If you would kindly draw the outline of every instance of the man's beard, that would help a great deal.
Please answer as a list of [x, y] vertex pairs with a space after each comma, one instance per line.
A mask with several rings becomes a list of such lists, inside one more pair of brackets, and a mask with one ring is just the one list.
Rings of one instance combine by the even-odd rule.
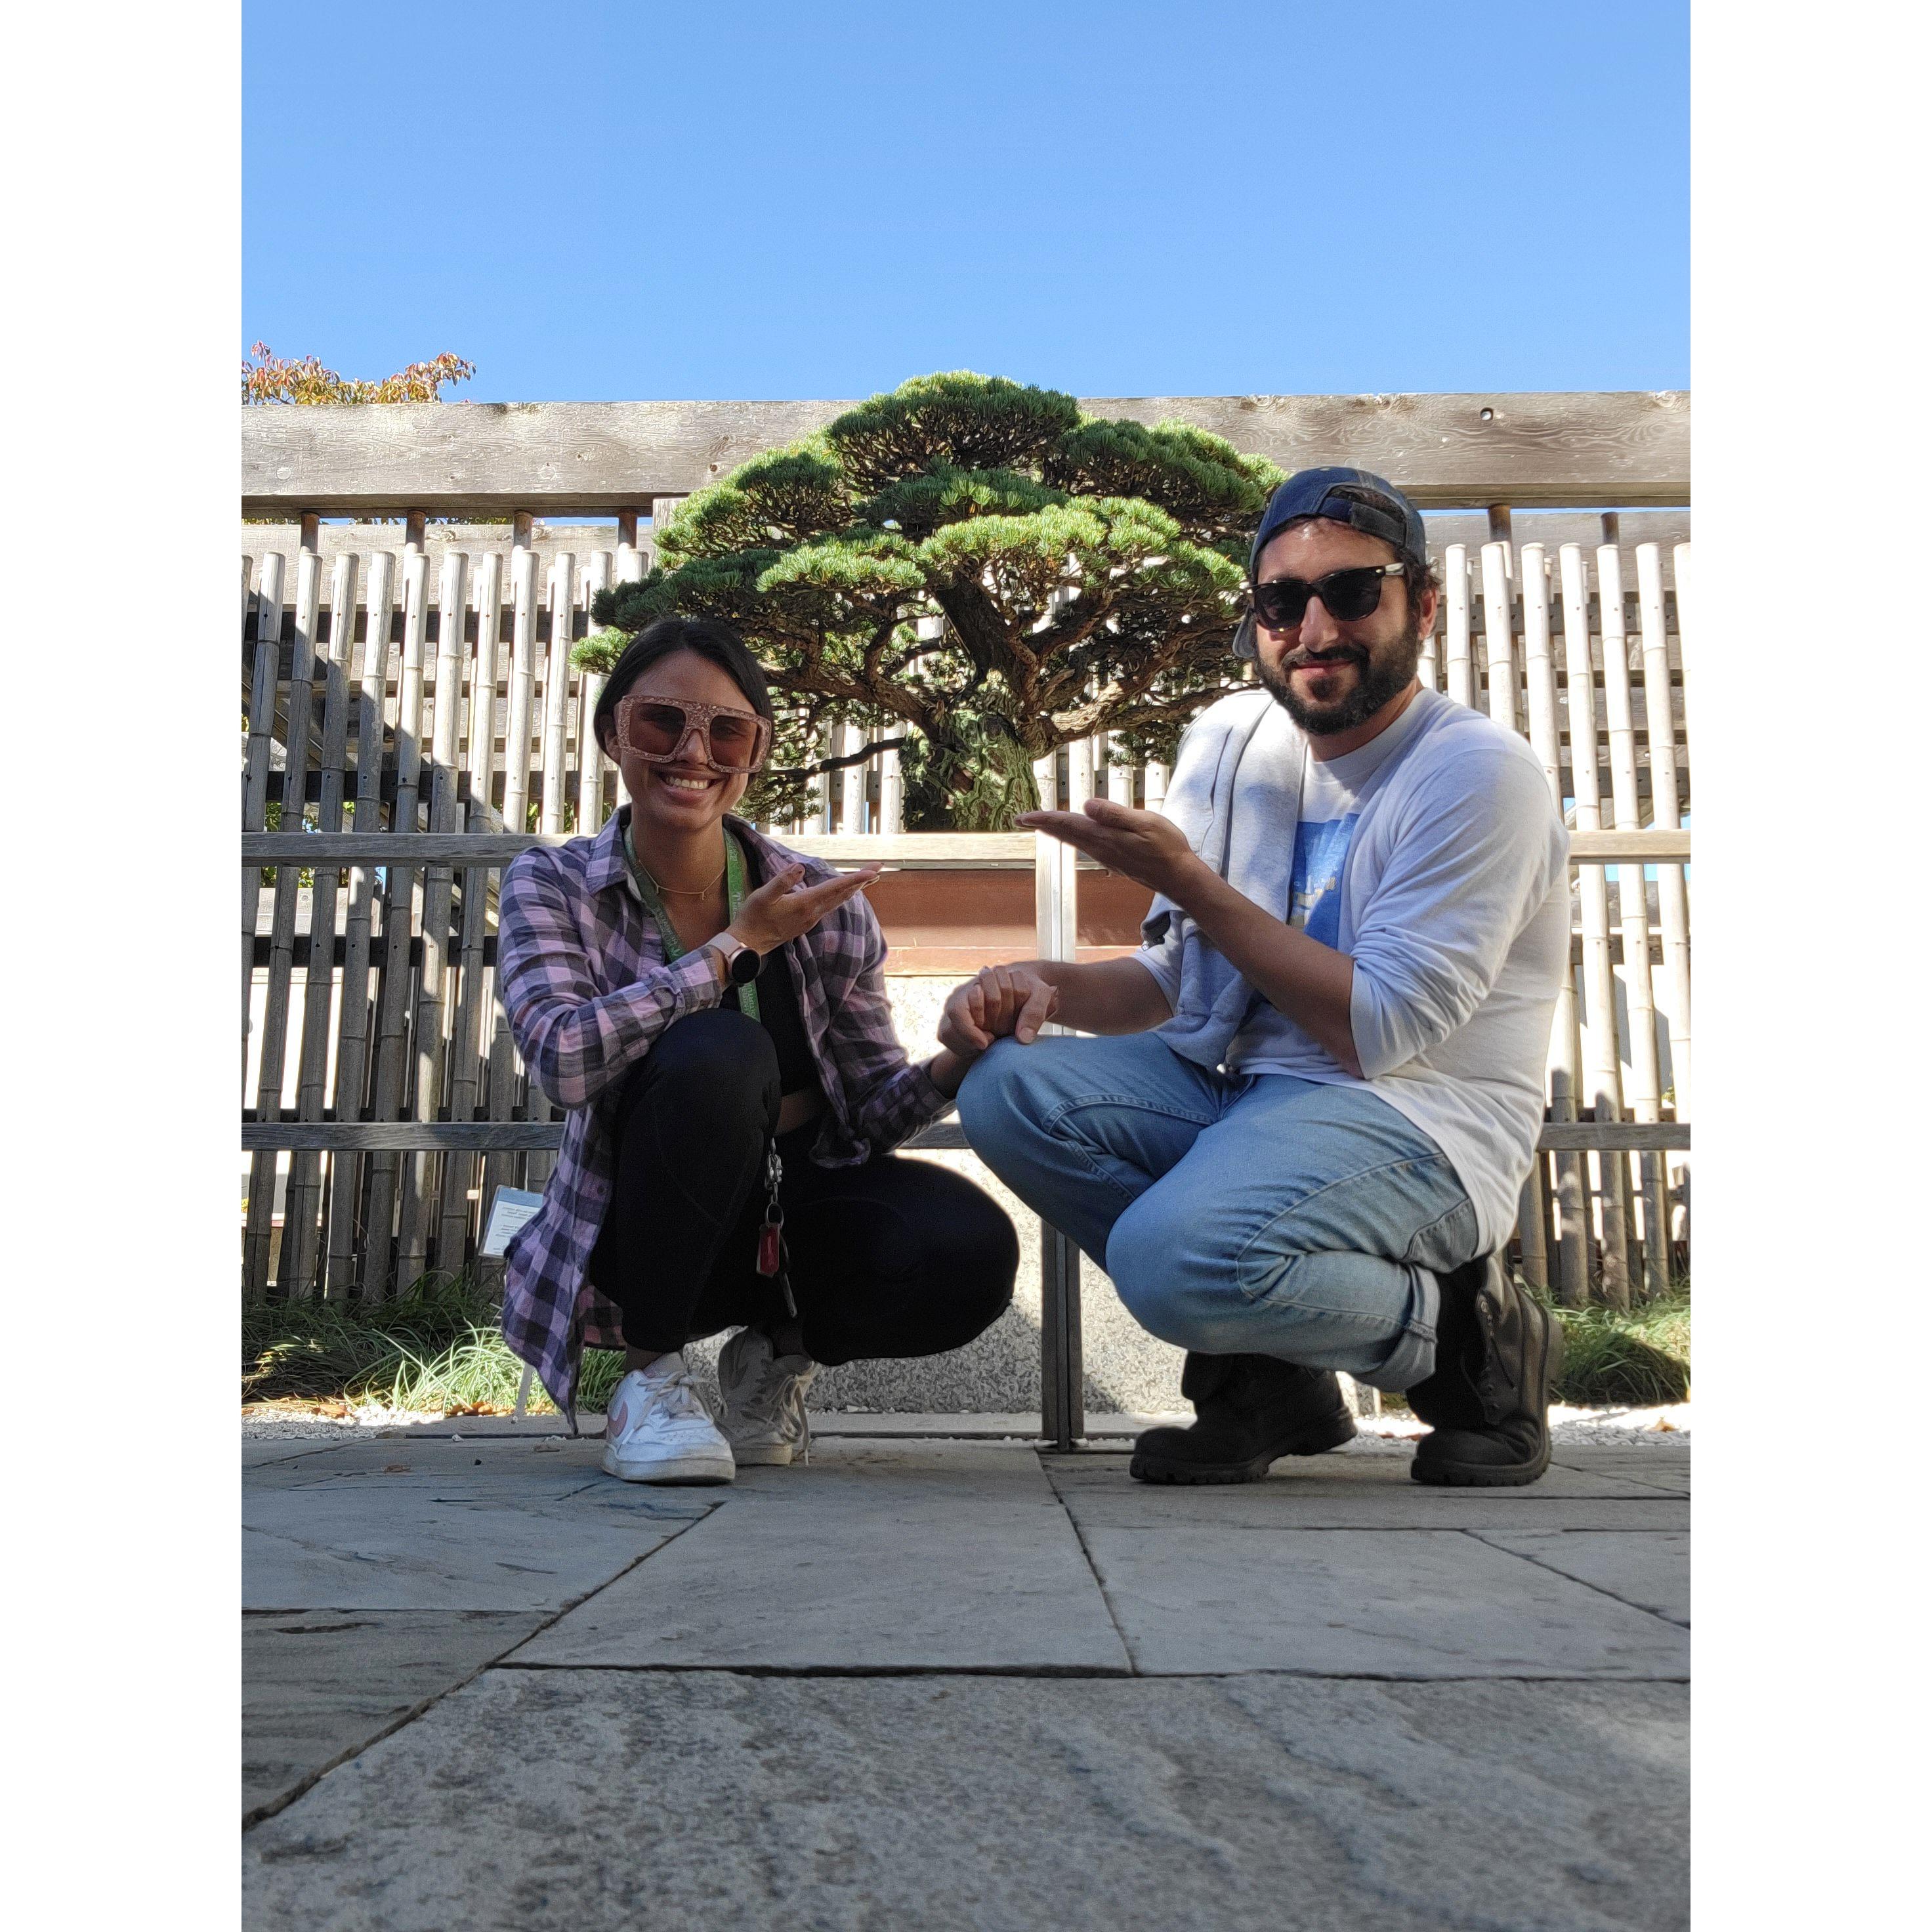
[[1422, 641], [1412, 614], [1406, 621], [1404, 628], [1378, 662], [1365, 646], [1350, 644], [1324, 655], [1328, 662], [1351, 662], [1358, 668], [1358, 679], [1346, 697], [1328, 705], [1312, 704], [1292, 688], [1292, 671], [1313, 661], [1310, 654], [1298, 650], [1284, 658], [1277, 670], [1258, 660], [1257, 670], [1261, 682], [1300, 728], [1313, 736], [1330, 736], [1346, 732], [1363, 724], [1407, 687], [1417, 673]]

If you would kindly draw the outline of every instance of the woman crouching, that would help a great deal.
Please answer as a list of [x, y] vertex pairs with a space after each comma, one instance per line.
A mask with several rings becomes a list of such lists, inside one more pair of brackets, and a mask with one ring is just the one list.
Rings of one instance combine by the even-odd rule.
[[[629, 802], [596, 836], [524, 852], [505, 871], [500, 898], [500, 987], [514, 1038], [536, 1082], [570, 1113], [542, 1208], [508, 1247], [503, 1331], [572, 1422], [580, 1348], [622, 1342], [627, 1370], [608, 1406], [604, 1468], [624, 1480], [657, 1483], [730, 1482], [738, 1464], [788, 1464], [808, 1448], [804, 1395], [820, 1364], [942, 1353], [982, 1333], [1009, 1303], [1018, 1256], [1012, 1223], [986, 1193], [944, 1168], [887, 1152], [947, 1107], [966, 1069], [949, 1051], [911, 1065], [892, 1028], [883, 977], [885, 941], [863, 892], [878, 867], [843, 874], [784, 850], [730, 813], [772, 746], [773, 712], [764, 672], [735, 633], [720, 622], [669, 617], [650, 625], [614, 666], [593, 716], [598, 744], [618, 765]], [[735, 1327], [719, 1360], [722, 1430], [695, 1390], [682, 1352], [687, 1342]]]

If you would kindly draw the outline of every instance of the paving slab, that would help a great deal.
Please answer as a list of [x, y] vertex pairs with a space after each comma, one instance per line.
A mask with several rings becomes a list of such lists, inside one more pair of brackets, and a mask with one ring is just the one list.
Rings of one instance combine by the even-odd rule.
[[409, 1714], [457, 1685], [532, 1633], [544, 1618], [526, 1612], [368, 1612], [258, 1614], [245, 1616], [242, 1624], [244, 1820], [280, 1803], [335, 1762], [365, 1747]]
[[507, 1437], [452, 1438], [432, 1435], [403, 1441], [362, 1439], [316, 1447], [311, 1454], [262, 1460], [244, 1472], [250, 1484], [312, 1483], [328, 1477], [386, 1474], [400, 1468], [412, 1473], [455, 1475], [475, 1469], [524, 1472], [532, 1480], [558, 1472], [569, 1472], [584, 1481], [599, 1472], [602, 1440], [553, 1438], [524, 1439]]
[[244, 1439], [242, 1447], [242, 1466], [244, 1471], [324, 1453], [340, 1444], [342, 1438], [272, 1438], [254, 1440]]
[[554, 1611], [581, 1597], [676, 1534], [710, 1508], [709, 1492], [646, 1490], [612, 1481], [597, 1468], [598, 1445], [575, 1443], [550, 1456], [517, 1443], [482, 1454], [448, 1442], [402, 1445], [358, 1444], [244, 1472], [244, 1605], [249, 1609]]
[[[1126, 1476], [1130, 1452], [1093, 1450], [1072, 1456], [1048, 1456], [1055, 1468], [1079, 1471], [1078, 1480], [1095, 1482], [1112, 1479], [1115, 1472], [1138, 1491], [1188, 1487], [1197, 1496], [1214, 1490], [1267, 1487], [1310, 1494], [1342, 1494], [1373, 1489], [1389, 1493], [1403, 1492], [1434, 1502], [1452, 1501], [1461, 1491], [1416, 1483], [1408, 1472], [1412, 1458], [1406, 1444], [1396, 1448], [1379, 1444], [1316, 1456], [1282, 1458], [1259, 1483], [1252, 1485], [1166, 1486], [1135, 1484]], [[1612, 1498], [1654, 1500], [1660, 1492], [1656, 1483], [1636, 1480], [1616, 1470], [1599, 1468], [1593, 1460], [1578, 1466], [1552, 1466], [1536, 1482], [1513, 1490], [1492, 1490], [1482, 1492], [1492, 1497], [1564, 1500]]]
[[1340, 1676], [1682, 1678], [1688, 1676], [1688, 1635], [1677, 1626], [1460, 1530], [1234, 1530], [1217, 1525], [1166, 1522], [1156, 1527], [1083, 1526], [1082, 1538], [1137, 1671], [1152, 1674], [1277, 1671]]
[[252, 1928], [438, 1932], [467, 1924], [574, 1932], [650, 1925], [933, 1932], [1442, 1932], [1447, 1926], [1561, 1932], [1674, 1932], [1687, 1924], [1686, 1695], [1680, 1685], [1525, 1683], [1384, 1684], [1259, 1677], [1208, 1680], [748, 1678], [728, 1674], [490, 1670], [320, 1782], [244, 1837], [244, 1924]]
[[1072, 1527], [1030, 1448], [996, 1443], [845, 1442], [816, 1445], [809, 1466], [744, 1472], [705, 1522], [514, 1653], [517, 1665], [851, 1670], [1126, 1670], [1127, 1659]]
[[1690, 1538], [1685, 1533], [1651, 1533], [1615, 1531], [1579, 1534], [1543, 1531], [1502, 1532], [1481, 1530], [1482, 1540], [1589, 1585], [1672, 1622], [1688, 1626], [1690, 1622]]
[[1257, 1483], [1222, 1486], [1148, 1485], [1130, 1477], [1125, 1458], [1091, 1455], [1041, 1459], [1058, 1492], [1081, 1528], [1212, 1525], [1227, 1530], [1306, 1528], [1687, 1529], [1688, 1501], [1642, 1485], [1618, 1484], [1612, 1494], [1576, 1496], [1547, 1491], [1542, 1483], [1513, 1490], [1439, 1488], [1415, 1484], [1392, 1458], [1382, 1469], [1323, 1461], [1286, 1463]]
[[1558, 1467], [1589, 1470], [1687, 1495], [1690, 1492], [1691, 1458], [1688, 1444], [1644, 1449], [1567, 1448], [1558, 1445], [1552, 1460]]

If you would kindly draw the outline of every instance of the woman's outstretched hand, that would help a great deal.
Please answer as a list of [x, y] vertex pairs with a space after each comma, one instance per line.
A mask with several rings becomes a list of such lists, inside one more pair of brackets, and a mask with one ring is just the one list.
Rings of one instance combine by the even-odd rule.
[[806, 868], [794, 862], [777, 873], [744, 899], [726, 930], [729, 935], [760, 954], [770, 952], [816, 927], [831, 911], [865, 889], [878, 877], [882, 868], [877, 863], [860, 867], [814, 886], [800, 886]]

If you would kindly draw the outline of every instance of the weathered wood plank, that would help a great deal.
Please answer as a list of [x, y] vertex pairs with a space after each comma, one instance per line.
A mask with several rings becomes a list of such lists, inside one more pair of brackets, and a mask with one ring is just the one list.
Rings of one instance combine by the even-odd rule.
[[[538, 650], [538, 559], [532, 546], [530, 522], [526, 515], [517, 523], [508, 565], [512, 614], [503, 760], [505, 789], [502, 823], [514, 836], [528, 835], [532, 723], [535, 701], [535, 668]], [[487, 1063], [486, 1114], [492, 1121], [508, 1121], [518, 1110], [526, 1087], [501, 999], [492, 999], [493, 1019]], [[520, 1186], [524, 1178], [521, 1157], [496, 1154], [484, 1162], [481, 1186], [484, 1212], [499, 1186]]]
[[[317, 766], [320, 782], [316, 822], [323, 830], [342, 830], [354, 643], [357, 558], [346, 553], [333, 561], [327, 645], [316, 650], [316, 666], [324, 682], [323, 728]], [[319, 1120], [324, 1114], [340, 868], [322, 867], [314, 871], [304, 977], [304, 1016], [297, 1096], [297, 1118]], [[292, 1160], [284, 1213], [282, 1281], [290, 1292], [307, 1296], [316, 1290], [326, 1254], [320, 1222], [323, 1175], [314, 1156], [297, 1153]]]
[[[264, 1004], [256, 1105], [258, 1117], [272, 1118], [280, 1111], [285, 1075], [298, 880], [296, 867], [286, 866], [278, 870], [268, 976]], [[320, 560], [312, 550], [298, 552], [294, 616], [295, 646], [288, 701], [287, 768], [293, 774], [305, 774], [309, 763], [316, 618], [320, 595]], [[268, 1283], [275, 1163], [271, 1156], [252, 1164], [244, 1234], [244, 1292], [253, 1296], [265, 1292]], [[290, 1252], [284, 1249], [279, 1270], [284, 1288], [288, 1282]]]
[[[487, 988], [494, 978], [484, 964], [485, 938], [493, 879], [466, 869], [462, 874], [462, 925], [456, 1012], [450, 1048], [449, 1112], [452, 1120], [468, 1120], [476, 1112], [484, 1064], [482, 1043]], [[491, 553], [478, 559], [473, 594], [477, 614], [476, 652], [470, 665], [467, 748], [470, 800], [467, 823], [473, 832], [487, 826], [490, 816], [488, 802], [494, 754], [495, 698], [500, 640], [502, 558]], [[469, 1193], [478, 1173], [473, 1157], [452, 1152], [445, 1156], [438, 1265], [452, 1269], [470, 1226]]]
[[[265, 825], [280, 655], [284, 557], [280, 552], [266, 554], [261, 558], [254, 616], [254, 642], [242, 788], [242, 824], [245, 832], [259, 832]], [[250, 867], [242, 880], [242, 975], [244, 1085], [245, 1095], [254, 948], [260, 886], [259, 872]]]
[[[1582, 933], [1584, 1072], [1594, 1118], [1621, 1119], [1622, 1100], [1606, 874], [1600, 865], [1581, 867], [1578, 882]], [[1602, 800], [1593, 704], [1594, 677], [1584, 554], [1580, 545], [1565, 544], [1561, 552], [1562, 585], [1576, 828], [1590, 833], [1600, 830]], [[1605, 1156], [1598, 1161], [1598, 1196], [1603, 1294], [1610, 1306], [1627, 1310], [1630, 1302], [1624, 1177], [1616, 1161]]]
[[[554, 1150], [562, 1144], [563, 1121], [521, 1121], [308, 1123], [280, 1119], [272, 1122], [244, 1122], [242, 1126], [242, 1150], [302, 1148], [329, 1151], [351, 1149], [394, 1152], [428, 1149], [460, 1150], [469, 1151]], [[1689, 1149], [1691, 1130], [1690, 1123], [1595, 1123], [1546, 1124], [1538, 1143], [1544, 1150]], [[964, 1149], [968, 1144], [956, 1120], [936, 1123], [903, 1145], [930, 1150]]]
[[[361, 837], [372, 844], [380, 824], [384, 712], [391, 634], [395, 558], [388, 550], [377, 550], [369, 558], [366, 629], [362, 656], [355, 819]], [[368, 1089], [372, 1011], [369, 995], [376, 871], [366, 855], [350, 874], [335, 1080], [337, 1112], [361, 1115]], [[348, 1156], [332, 1162], [324, 1293], [329, 1298], [345, 1296], [355, 1282], [361, 1251], [358, 1235], [364, 1165], [358, 1156]]]
[[[412, 987], [411, 941], [415, 926], [418, 874], [391, 862], [385, 866], [382, 904], [383, 944], [377, 1000], [371, 1113], [376, 1121], [395, 1120], [403, 1106], [408, 1072], [405, 1056]], [[428, 602], [427, 560], [418, 544], [412, 541], [404, 547], [401, 570], [404, 612], [401, 662], [393, 738], [397, 787], [391, 823], [413, 832], [417, 824], [422, 760], [421, 732]], [[390, 1292], [398, 1212], [398, 1167], [395, 1160], [379, 1155], [370, 1164], [364, 1246], [364, 1292], [380, 1298]], [[402, 1226], [407, 1226], [410, 1168], [400, 1174]]]
[[[460, 820], [457, 778], [467, 605], [468, 556], [453, 549], [442, 556], [437, 603], [437, 640], [430, 734], [429, 824], [431, 833], [456, 836]], [[418, 1119], [435, 1119], [441, 1106], [452, 993], [448, 952], [454, 877], [451, 867], [430, 866], [424, 875], [419, 969], [412, 1036], [414, 1066], [412, 1112]], [[412, 1281], [429, 1265], [431, 1226], [439, 1208], [438, 1173], [434, 1164], [412, 1160], [404, 1191], [406, 1210], [399, 1235], [398, 1280]]]
[[[846, 400], [656, 400], [610, 403], [387, 404], [349, 409], [242, 407], [243, 516], [275, 518], [308, 511], [336, 516], [417, 507], [434, 514], [620, 511], [649, 496], [684, 494], [716, 480], [746, 459], [818, 429], [853, 404]], [[1690, 398], [1686, 392], [1548, 393], [1085, 398], [1082, 406], [1095, 416], [1189, 422], [1290, 469], [1312, 463], [1354, 463], [1390, 478], [1420, 503], [1564, 506], [1680, 505], [1690, 502]]]
[[[467, 867], [502, 866], [530, 847], [566, 844], [574, 834], [457, 833], [297, 834], [244, 833], [242, 856], [244, 866], [258, 866], [292, 859], [303, 864], [457, 862]], [[778, 842], [788, 848], [839, 866], [878, 862], [901, 867], [1030, 868], [1035, 855], [1035, 833], [931, 833], [854, 835], [814, 833], [787, 835]], [[1632, 831], [1604, 830], [1572, 834], [1572, 860], [1641, 865], [1688, 862], [1692, 834], [1688, 828], [1652, 828]]]

